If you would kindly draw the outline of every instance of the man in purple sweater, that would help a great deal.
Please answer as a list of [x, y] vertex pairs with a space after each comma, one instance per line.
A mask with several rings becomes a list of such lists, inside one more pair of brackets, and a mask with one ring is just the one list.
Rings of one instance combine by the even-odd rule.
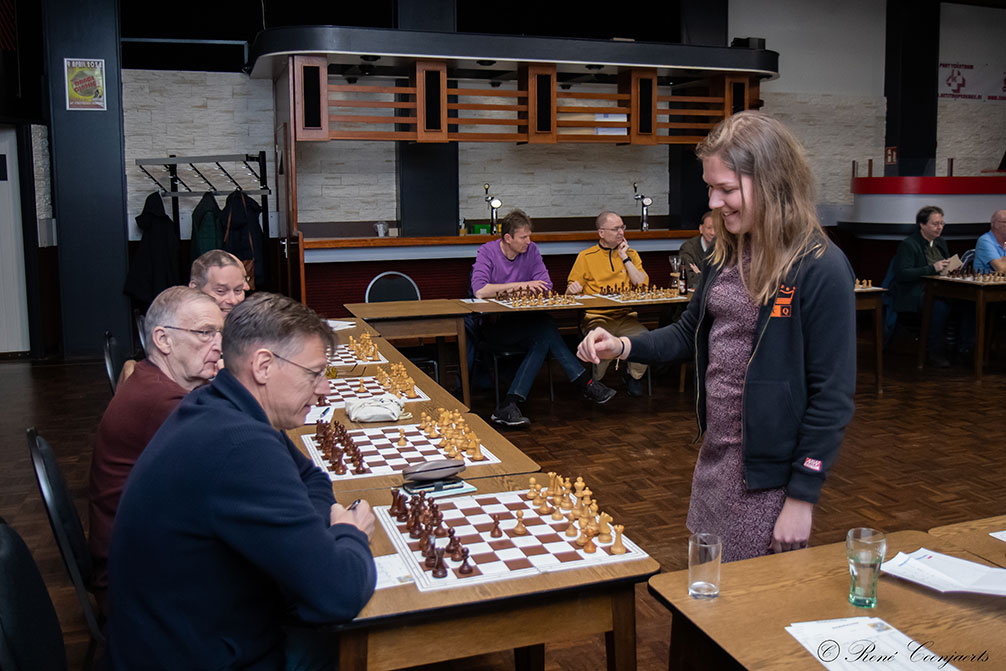
[[[517, 404], [526, 400], [528, 392], [548, 352], [560, 363], [569, 378], [589, 400], [599, 404], [606, 403], [615, 395], [615, 391], [592, 379], [572, 352], [567, 348], [552, 319], [546, 314], [539, 312], [526, 312], [501, 316], [496, 320], [483, 323], [482, 338], [491, 346], [497, 348], [518, 347], [527, 351], [505, 398], [492, 414], [492, 421], [507, 426], [525, 426], [531, 423], [521, 412]], [[478, 249], [471, 277], [471, 288], [476, 298], [491, 298], [502, 292], [523, 289], [537, 292], [550, 291], [553, 286], [539, 250], [531, 240], [532, 221], [523, 211], [516, 208], [500, 220], [501, 239], [487, 242]]]

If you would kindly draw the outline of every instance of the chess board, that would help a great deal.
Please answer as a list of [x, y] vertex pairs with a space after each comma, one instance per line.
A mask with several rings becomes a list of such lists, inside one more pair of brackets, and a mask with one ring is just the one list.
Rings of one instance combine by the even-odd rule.
[[[320, 468], [328, 473], [333, 481], [353, 479], [395, 474], [414, 464], [447, 458], [436, 444], [437, 438], [431, 439], [426, 437], [417, 424], [351, 430], [349, 434], [363, 456], [363, 460], [371, 472], [362, 474], [352, 474], [352, 467], [348, 465], [348, 473], [338, 476], [334, 471], [334, 465], [327, 461], [321, 453], [313, 435], [303, 435], [302, 439], [313, 462]], [[497, 464], [501, 461], [483, 445], [480, 450], [485, 458], [480, 461], [473, 461], [462, 453], [466, 467], [477, 465]], [[407, 445], [399, 447], [400, 429], [404, 429]]]
[[594, 295], [598, 297], [610, 300], [614, 302], [623, 304], [644, 303], [659, 301], [659, 302], [666, 301], [673, 298], [680, 298], [683, 296], [670, 296], [658, 297], [654, 296], [639, 298], [628, 298], [624, 297], [619, 293], [595, 293]]
[[[530, 500], [526, 499], [523, 492], [506, 492], [496, 494], [478, 495], [438, 500], [438, 504], [446, 526], [453, 529], [463, 545], [470, 551], [468, 562], [474, 571], [468, 575], [458, 572], [460, 564], [444, 556], [448, 576], [444, 578], [433, 578], [431, 569], [427, 568], [417, 540], [410, 537], [405, 523], [399, 523], [389, 512], [390, 506], [377, 507], [374, 511], [400, 556], [404, 559], [419, 591], [427, 591], [479, 584], [603, 564], [641, 559], [648, 556], [643, 550], [623, 536], [626, 554], [610, 554], [611, 543], [599, 543], [595, 537], [596, 553], [587, 553], [570, 538], [563, 535], [569, 521], [553, 521], [550, 515], [541, 516]], [[523, 536], [512, 535], [518, 509], [524, 511], [524, 524], [529, 533]], [[490, 533], [493, 526], [492, 513], [500, 516], [501, 538], [491, 538]], [[437, 547], [446, 546], [447, 538], [437, 539]]]
[[[339, 378], [329, 380], [330, 386], [330, 391], [327, 397], [330, 406], [337, 408], [344, 408], [346, 400], [353, 398], [370, 398], [387, 393], [385, 389], [381, 386], [375, 376]], [[405, 403], [429, 401], [430, 397], [415, 385], [416, 398], [402, 398]], [[360, 392], [360, 383], [362, 379], [365, 391]]]
[[340, 344], [335, 351], [330, 353], [328, 359], [329, 366], [344, 367], [350, 367], [387, 364], [388, 360], [377, 350], [377, 358], [371, 360], [359, 359], [356, 354], [352, 352], [347, 344]]
[[946, 277], [940, 278], [946, 281], [950, 281], [973, 284], [986, 285], [991, 285], [996, 286], [1006, 284], [1006, 280], [982, 279], [977, 276], [971, 275], [967, 276], [960, 276]]
[[546, 302], [540, 305], [516, 305], [516, 300], [491, 298], [490, 301], [509, 308], [522, 310], [527, 309], [547, 309], [553, 307], [566, 307], [583, 306], [584, 304], [575, 300], [567, 303], [552, 303]]

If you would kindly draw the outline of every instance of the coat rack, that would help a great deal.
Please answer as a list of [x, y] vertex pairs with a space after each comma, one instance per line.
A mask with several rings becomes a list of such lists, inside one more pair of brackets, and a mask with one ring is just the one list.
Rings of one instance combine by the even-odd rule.
[[[257, 154], [239, 154], [196, 156], [177, 156], [173, 155], [163, 158], [136, 159], [135, 164], [156, 186], [160, 194], [171, 199], [172, 205], [172, 216], [177, 228], [179, 220], [179, 199], [187, 197], [201, 197], [207, 193], [216, 196], [227, 196], [236, 189], [249, 196], [260, 196], [263, 214], [262, 227], [264, 237], [269, 238], [268, 196], [271, 192], [267, 185], [267, 172], [265, 152], [260, 150]], [[237, 171], [233, 168], [229, 172], [222, 163], [238, 163], [243, 165], [249, 175], [256, 179], [258, 189], [247, 189], [230, 173]], [[187, 165], [201, 182], [194, 190], [179, 176], [178, 165]], [[145, 166], [162, 166], [167, 172], [169, 187], [165, 187]], [[201, 171], [196, 164], [209, 164], [216, 167], [224, 180], [215, 184], [208, 178], [209, 168], [204, 166]], [[199, 185], [207, 188], [198, 189]], [[221, 178], [211, 176], [217, 180]]]

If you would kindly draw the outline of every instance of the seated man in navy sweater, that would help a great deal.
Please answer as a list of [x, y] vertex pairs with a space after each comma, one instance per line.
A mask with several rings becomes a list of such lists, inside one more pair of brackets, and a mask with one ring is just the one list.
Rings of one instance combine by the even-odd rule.
[[228, 318], [223, 331], [223, 353], [228, 366], [210, 384], [189, 394], [168, 418], [141, 455], [127, 480], [113, 531], [109, 561], [110, 599], [107, 656], [112, 669], [289, 669], [306, 646], [288, 641], [281, 625], [291, 617], [309, 623], [343, 622], [354, 618], [373, 594], [376, 576], [368, 541], [374, 526], [373, 513], [365, 502], [350, 511], [335, 503], [329, 478], [298, 451], [282, 430], [302, 426], [312, 400], [327, 391], [326, 350], [336, 340], [328, 327], [313, 311], [286, 297], [261, 292], [236, 306]]

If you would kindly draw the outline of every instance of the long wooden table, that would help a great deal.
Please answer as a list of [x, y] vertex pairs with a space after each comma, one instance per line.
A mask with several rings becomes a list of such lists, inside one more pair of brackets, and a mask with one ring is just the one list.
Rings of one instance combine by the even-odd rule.
[[372, 303], [354, 303], [344, 305], [354, 316], [365, 320], [386, 339], [391, 342], [422, 338], [434, 339], [439, 343], [441, 339], [454, 337], [457, 343], [463, 402], [467, 407], [471, 406], [466, 336], [464, 319], [471, 311], [466, 304], [459, 300], [437, 299], [435, 300], [382, 302]]
[[[971, 594], [943, 594], [885, 574], [881, 574], [876, 609], [859, 609], [848, 603], [849, 573], [844, 542], [722, 565], [720, 597], [710, 600], [695, 600], [687, 595], [687, 570], [662, 574], [649, 580], [649, 591], [671, 611], [670, 669], [743, 669], [776, 670], [821, 669], [823, 665], [784, 630], [790, 623], [862, 616], [879, 617], [914, 640], [927, 643], [930, 650], [941, 654], [987, 652], [988, 662], [953, 662], [960, 670], [1006, 668], [1006, 638], [1003, 634], [1006, 617], [1006, 598]], [[986, 564], [981, 558], [962, 550], [945, 539], [919, 531], [904, 531], [887, 534], [887, 558], [923, 547]]]
[[[333, 418], [350, 429], [375, 428], [418, 423], [422, 412], [436, 416], [441, 408], [461, 412], [465, 421], [480, 439], [481, 443], [499, 459], [500, 463], [471, 466], [460, 475], [467, 481], [506, 475], [532, 473], [540, 470], [538, 464], [527, 456], [480, 417], [469, 412], [467, 407], [435, 382], [384, 339], [378, 336], [370, 338], [387, 360], [387, 364], [374, 363], [359, 367], [339, 369], [340, 377], [353, 377], [373, 375], [378, 368], [387, 368], [394, 362], [404, 366], [419, 388], [429, 396], [431, 400], [405, 404], [408, 415], [393, 422], [371, 422], [363, 423], [351, 421], [343, 408], [333, 408]], [[337, 479], [333, 481], [333, 489], [336, 493], [378, 489], [386, 492], [390, 487], [400, 487], [403, 482], [402, 476], [398, 474]], [[312, 424], [287, 432], [294, 444], [306, 454], [301, 436], [314, 433], [317, 429]], [[340, 333], [353, 334], [350, 329]]]
[[883, 393], [882, 380], [883, 358], [883, 296], [888, 289], [872, 288], [856, 289], [855, 294], [856, 311], [867, 311], [872, 312], [873, 318], [874, 333], [875, 375], [876, 391], [878, 395]]
[[925, 294], [921, 322], [917, 364], [919, 369], [923, 368], [926, 353], [927, 337], [931, 317], [932, 303], [938, 297], [968, 301], [975, 303], [975, 334], [974, 367], [976, 381], [981, 381], [985, 352], [986, 307], [991, 303], [1006, 301], [1006, 282], [986, 283], [939, 276], [925, 276]]
[[[601, 633], [605, 634], [608, 668], [629, 671], [636, 668], [634, 584], [644, 581], [660, 569], [655, 559], [645, 559], [554, 572], [528, 577], [422, 593], [412, 583], [378, 590], [354, 622], [335, 628], [339, 640], [340, 670], [393, 669], [512, 649], [518, 669], [544, 669], [544, 645]], [[478, 481], [480, 493], [527, 490], [527, 478], [503, 478]], [[375, 556], [395, 553], [379, 524], [371, 543]], [[389, 493], [372, 491], [362, 495], [373, 505], [390, 505]], [[349, 504], [353, 494], [336, 495], [340, 503]]]
[[947, 540], [967, 551], [1001, 567], [1006, 567], [1006, 542], [996, 539], [988, 534], [1006, 530], [1006, 514], [982, 519], [950, 525], [941, 526], [930, 529], [929, 534]]

